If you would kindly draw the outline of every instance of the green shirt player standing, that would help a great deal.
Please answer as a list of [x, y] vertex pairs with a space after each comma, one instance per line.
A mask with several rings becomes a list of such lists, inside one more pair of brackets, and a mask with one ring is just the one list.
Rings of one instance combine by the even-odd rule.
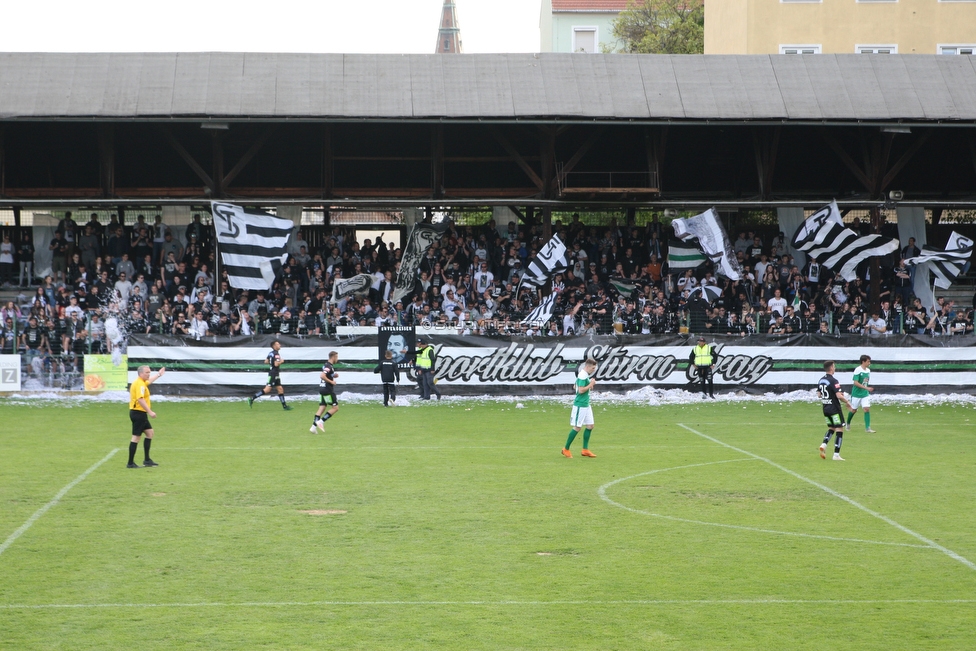
[[845, 428], [849, 430], [852, 419], [859, 408], [863, 408], [865, 425], [865, 431], [869, 433], [875, 433], [875, 430], [871, 429], [870, 409], [871, 403], [871, 394], [874, 390], [874, 386], [870, 386], [870, 373], [871, 357], [863, 354], [860, 358], [860, 366], [854, 371], [850, 405], [852, 410], [848, 413]]
[[568, 458], [573, 458], [569, 448], [579, 431], [585, 427], [583, 434], [583, 448], [581, 452], [581, 456], [594, 458], [597, 456], [588, 449], [590, 436], [594, 427], [594, 421], [590, 401], [590, 391], [595, 385], [595, 381], [592, 377], [597, 367], [596, 361], [589, 357], [584, 363], [583, 368], [579, 371], [575, 381], [575, 396], [571, 416], [571, 427], [566, 444], [561, 453]]

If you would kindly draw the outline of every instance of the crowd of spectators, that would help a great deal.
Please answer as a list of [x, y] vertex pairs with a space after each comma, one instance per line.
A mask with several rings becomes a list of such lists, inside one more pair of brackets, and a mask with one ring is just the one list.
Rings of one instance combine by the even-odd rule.
[[[67, 214], [51, 242], [34, 243], [26, 231], [3, 269], [7, 283], [18, 261], [29, 283], [34, 246], [45, 246], [53, 253], [52, 271], [21, 305], [11, 301], [0, 309], [0, 342], [5, 353], [18, 349], [32, 357], [62, 356], [70, 366], [82, 353], [110, 351], [105, 322], [115, 317], [124, 331], [196, 338], [270, 333], [317, 335], [333, 334], [338, 326], [429, 325], [456, 334], [543, 336], [701, 332], [730, 335], [811, 333], [877, 336], [896, 333], [963, 334], [973, 332], [973, 313], [941, 298], [936, 310], [927, 309], [912, 295], [912, 270], [901, 261], [913, 253], [914, 241], [896, 259], [882, 264], [878, 301], [872, 299], [868, 263], [863, 263], [858, 279], [847, 283], [812, 260], [800, 268], [786, 250], [784, 234], [738, 233], [732, 247], [745, 273], [739, 282], [716, 276], [709, 260], [697, 269], [670, 270], [666, 259], [669, 228], [655, 220], [644, 226], [587, 226], [575, 215], [569, 223], [553, 225], [569, 249], [570, 268], [554, 276], [549, 287], [518, 286], [524, 270], [545, 241], [542, 225], [497, 227], [493, 221], [474, 227], [451, 226], [423, 257], [412, 291], [401, 300], [391, 301], [402, 252], [380, 239], [356, 242], [352, 230], [328, 226], [315, 247], [296, 232], [286, 264], [271, 290], [252, 292], [231, 289], [224, 273], [217, 277], [212, 228], [196, 215], [187, 227], [169, 227], [157, 216], [151, 224], [140, 215], [135, 225], [100, 224], [95, 217], [81, 227]], [[374, 276], [368, 295], [331, 301], [333, 281], [363, 273]], [[547, 324], [522, 322], [549, 292], [557, 294], [553, 318]]]

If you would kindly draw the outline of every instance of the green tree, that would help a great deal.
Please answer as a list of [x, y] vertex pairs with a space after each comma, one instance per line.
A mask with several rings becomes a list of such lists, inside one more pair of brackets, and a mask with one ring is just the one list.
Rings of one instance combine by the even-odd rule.
[[704, 52], [704, 0], [631, 0], [627, 9], [614, 21], [613, 34], [622, 45], [621, 51], [629, 53], [682, 54], [699, 54]]

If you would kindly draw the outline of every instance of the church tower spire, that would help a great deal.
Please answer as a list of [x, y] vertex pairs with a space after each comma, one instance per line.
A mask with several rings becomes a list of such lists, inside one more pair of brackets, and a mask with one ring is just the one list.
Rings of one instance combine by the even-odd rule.
[[456, 6], [454, 0], [444, 0], [444, 4], [442, 9], [440, 25], [435, 53], [442, 54], [454, 54], [462, 52], [462, 45], [460, 37], [460, 30], [457, 19]]

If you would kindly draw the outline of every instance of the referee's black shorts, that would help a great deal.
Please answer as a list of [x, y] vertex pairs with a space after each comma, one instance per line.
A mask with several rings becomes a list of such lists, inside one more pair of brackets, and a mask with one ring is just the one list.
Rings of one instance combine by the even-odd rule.
[[130, 409], [130, 419], [132, 423], [132, 436], [140, 436], [146, 430], [151, 430], [152, 426], [146, 412], [139, 410]]

